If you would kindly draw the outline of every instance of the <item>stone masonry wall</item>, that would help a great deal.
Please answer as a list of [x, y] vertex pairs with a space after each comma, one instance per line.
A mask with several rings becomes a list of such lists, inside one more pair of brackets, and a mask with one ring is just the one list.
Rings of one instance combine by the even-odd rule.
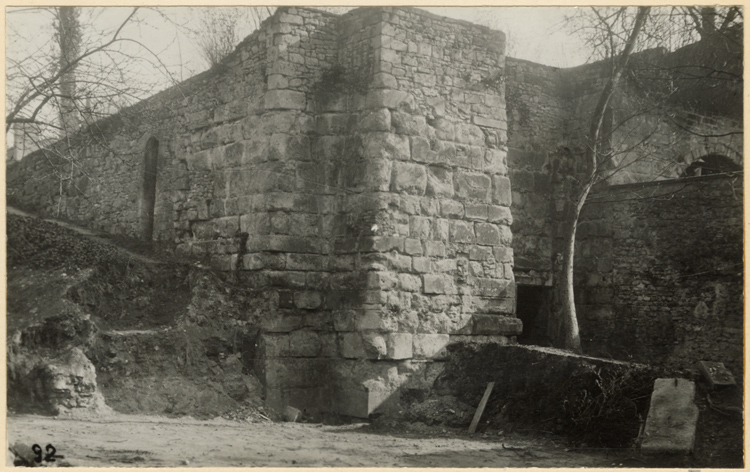
[[562, 180], [560, 176], [569, 172], [571, 156], [558, 150], [567, 148], [570, 135], [570, 121], [569, 117], [571, 102], [564, 89], [564, 70], [511, 58], [506, 58], [507, 79], [506, 83], [507, 109], [509, 123], [508, 138], [508, 160], [509, 174], [513, 187], [512, 203], [515, 271], [517, 282], [534, 285], [551, 285], [553, 276], [552, 269], [555, 213], [563, 209], [555, 206], [552, 198], [553, 192], [561, 192]]
[[227, 253], [226, 245], [238, 251], [232, 222], [238, 222], [238, 200], [227, 194], [228, 176], [241, 162], [234, 144], [253, 133], [255, 117], [265, 86], [262, 68], [266, 50], [263, 30], [247, 38], [221, 67], [207, 71], [118, 114], [93, 124], [74, 138], [69, 149], [61, 141], [51, 151], [37, 153], [8, 168], [8, 201], [53, 217], [58, 216], [109, 232], [140, 237], [142, 232], [144, 161], [145, 145], [151, 137], [158, 139], [158, 160], [154, 239], [175, 245], [180, 252], [222, 256]]
[[592, 195], [583, 212], [579, 229], [578, 262], [576, 278], [582, 341], [588, 353], [662, 364], [680, 368], [691, 368], [699, 360], [724, 362], [738, 377], [743, 373], [743, 235], [742, 227], [743, 179], [739, 173], [666, 181], [655, 183], [617, 186]]
[[[256, 368], [265, 385], [268, 406], [279, 409], [286, 405], [365, 417], [374, 412], [398, 411], [401, 397], [416, 398], [428, 391], [441, 371], [447, 345], [457, 341], [512, 343], [523, 327], [515, 316], [516, 284], [553, 285], [555, 255], [560, 252], [559, 219], [580, 152], [586, 114], [604, 82], [597, 65], [563, 70], [504, 57], [504, 34], [470, 23], [439, 17], [414, 8], [360, 8], [339, 16], [307, 8], [280, 7], [220, 65], [95, 125], [65, 148], [63, 143], [7, 166], [9, 203], [111, 232], [142, 236], [149, 213], [144, 187], [146, 143], [159, 141], [153, 238], [188, 259], [199, 259], [219, 269], [236, 271], [237, 281], [257, 289], [269, 297], [274, 315], [261, 329]], [[741, 163], [737, 136], [700, 139], [673, 131], [677, 125], [714, 132], [732, 124], [721, 119], [676, 114], [671, 125], [656, 121], [659, 133], [649, 150], [678, 152], [683, 168], [706, 151], [726, 154]], [[589, 328], [600, 306], [629, 303], [596, 277], [587, 291], [585, 314]], [[642, 179], [656, 169], [640, 166], [626, 177]], [[621, 97], [615, 115], [632, 104]], [[612, 237], [595, 248], [613, 247]], [[625, 127], [624, 136], [643, 130]], [[624, 250], [622, 264], [632, 264]]]

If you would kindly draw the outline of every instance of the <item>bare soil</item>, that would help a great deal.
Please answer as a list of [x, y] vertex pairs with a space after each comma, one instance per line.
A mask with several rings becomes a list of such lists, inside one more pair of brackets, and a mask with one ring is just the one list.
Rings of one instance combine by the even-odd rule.
[[631, 451], [595, 450], [580, 451], [567, 449], [563, 443], [550, 438], [515, 435], [470, 435], [463, 430], [414, 424], [404, 428], [379, 428], [370, 424], [331, 425], [296, 423], [245, 423], [218, 419], [203, 421], [186, 418], [173, 419], [160, 417], [119, 415], [85, 419], [73, 419], [25, 415], [8, 417], [8, 444], [20, 442], [27, 444], [53, 445], [69, 464], [75, 467], [291, 467], [574, 467], [631, 467], [644, 465], [632, 458]]

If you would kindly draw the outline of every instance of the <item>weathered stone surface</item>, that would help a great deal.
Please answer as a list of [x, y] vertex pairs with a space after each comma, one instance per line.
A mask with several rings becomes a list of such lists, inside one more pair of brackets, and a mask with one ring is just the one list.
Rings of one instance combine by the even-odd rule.
[[455, 186], [456, 196], [461, 199], [479, 200], [483, 202], [488, 200], [490, 191], [491, 183], [490, 178], [486, 175], [482, 173], [473, 173], [461, 172], [456, 174], [455, 179]]
[[278, 109], [294, 109], [301, 110], [306, 107], [306, 98], [305, 93], [291, 90], [269, 90], [266, 94], [264, 100], [264, 105], [267, 110]]
[[413, 352], [414, 358], [433, 359], [443, 359], [448, 356], [447, 349], [450, 339], [450, 335], [446, 334], [415, 334], [413, 338], [414, 347], [413, 348]]
[[408, 137], [391, 133], [368, 133], [363, 137], [364, 153], [364, 157], [369, 158], [380, 158], [396, 160], [408, 160], [410, 156], [410, 147]]
[[452, 197], [454, 193], [453, 174], [451, 171], [442, 167], [430, 166], [427, 172], [427, 180], [426, 195], [428, 196], [441, 198], [446, 197]]
[[359, 128], [364, 131], [389, 131], [391, 126], [391, 113], [386, 107], [381, 109], [369, 112], [364, 115], [359, 124]]
[[488, 315], [474, 314], [473, 321], [472, 333], [482, 335], [493, 335], [516, 336], [521, 334], [523, 325], [520, 319], [514, 317], [498, 315]]
[[424, 293], [431, 294], [453, 294], [458, 293], [452, 276], [446, 275], [424, 274], [423, 279]]
[[290, 333], [288, 342], [290, 355], [294, 357], [317, 357], [321, 352], [323, 345], [321, 338], [314, 332], [301, 330]]
[[392, 190], [396, 192], [403, 192], [415, 195], [424, 195], [427, 184], [427, 174], [424, 166], [416, 164], [396, 162], [393, 169]]
[[504, 129], [506, 125], [504, 121], [476, 115], [472, 116], [473, 123], [479, 126], [493, 128]]
[[412, 110], [415, 106], [415, 101], [413, 95], [405, 91], [388, 89], [378, 89], [368, 93], [366, 105], [370, 108], [379, 108], [386, 107], [394, 110], [399, 109]]
[[322, 302], [322, 298], [320, 293], [312, 291], [307, 291], [303, 292], [297, 292], [294, 297], [295, 306], [300, 309], [311, 310], [315, 309], [321, 306]]
[[694, 446], [696, 427], [699, 411], [694, 402], [695, 390], [695, 384], [687, 379], [663, 378], [655, 381], [648, 415], [646, 421], [641, 449], [644, 454], [687, 454], [691, 452]]
[[718, 362], [698, 361], [698, 368], [712, 388], [719, 387], [723, 387], [736, 385], [736, 382], [731, 372], [725, 367], [723, 363]]
[[450, 221], [450, 241], [457, 243], [474, 243], [475, 239], [474, 224], [470, 222], [460, 221]]
[[493, 203], [504, 206], [510, 206], [512, 202], [511, 187], [510, 181], [508, 178], [501, 176], [493, 176]]
[[406, 333], [391, 333], [386, 336], [387, 353], [386, 356], [389, 359], [410, 359], [413, 355], [413, 345], [412, 334]]

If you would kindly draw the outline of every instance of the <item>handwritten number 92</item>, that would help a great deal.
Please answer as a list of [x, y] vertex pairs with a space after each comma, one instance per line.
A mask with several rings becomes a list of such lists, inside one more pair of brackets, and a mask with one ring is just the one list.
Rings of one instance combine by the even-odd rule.
[[43, 460], [47, 462], [55, 462], [55, 458], [56, 448], [50, 444], [47, 445], [45, 449], [48, 453], [43, 456], [43, 452], [41, 447], [37, 444], [34, 444], [32, 447], [33, 452], [36, 454], [35, 461], [40, 464]]

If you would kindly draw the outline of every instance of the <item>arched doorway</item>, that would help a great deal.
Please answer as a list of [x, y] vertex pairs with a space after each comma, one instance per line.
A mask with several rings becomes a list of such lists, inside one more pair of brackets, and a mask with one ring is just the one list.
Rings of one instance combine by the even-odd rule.
[[723, 173], [743, 171], [741, 166], [728, 157], [718, 154], [709, 154], [696, 160], [684, 171], [684, 177], [701, 176]]
[[158, 162], [158, 150], [159, 144], [157, 138], [151, 137], [146, 144], [144, 159], [144, 169], [141, 202], [142, 200], [141, 212], [142, 220], [142, 236], [144, 240], [151, 241], [153, 237], [154, 221], [154, 213], [156, 198], [157, 166]]

